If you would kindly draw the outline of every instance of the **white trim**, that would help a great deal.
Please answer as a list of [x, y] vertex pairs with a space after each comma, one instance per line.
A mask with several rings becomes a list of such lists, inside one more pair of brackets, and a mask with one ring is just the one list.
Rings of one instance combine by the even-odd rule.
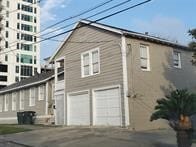
[[[84, 52], [82, 53], [81, 54], [81, 77], [83, 78], [96, 75], [99, 74], [100, 74], [100, 48], [98, 47]], [[99, 69], [98, 73], [95, 73], [94, 75], [93, 70], [93, 62], [92, 53], [94, 52], [97, 51], [98, 53], [98, 71]], [[84, 75], [84, 66], [83, 63], [84, 65], [83, 60], [83, 56], [86, 54], [90, 55], [89, 56], [89, 75]]]
[[51, 93], [51, 100], [55, 100], [55, 84], [53, 82], [51, 85], [51, 90], [52, 88]]
[[47, 81], [46, 85], [46, 89], [45, 87], [46, 92], [44, 93], [46, 93], [45, 96], [46, 94], [45, 103], [46, 103], [45, 108], [45, 115], [48, 115], [48, 101], [49, 93], [48, 95], [49, 90], [48, 92], [49, 85]]
[[58, 62], [65, 59], [65, 56], [61, 57], [60, 57], [55, 60], [57, 62]]
[[129, 126], [130, 125], [129, 118], [129, 103], [127, 95], [128, 95], [128, 78], [127, 63], [127, 47], [126, 40], [125, 36], [122, 36], [121, 39], [122, 43], [121, 41], [121, 50], [122, 58], [123, 74], [123, 89], [124, 95], [123, 93], [124, 97], [124, 110], [125, 112], [124, 111], [125, 115], [125, 126]]
[[[70, 95], [71, 95], [75, 94], [73, 95], [81, 94], [87, 92], [87, 93], [89, 97], [90, 98], [90, 90], [81, 90], [83, 91], [79, 91], [71, 92], [67, 93], [67, 125], [70, 125], [69, 114], [69, 110], [70, 108], [69, 103]], [[91, 120], [91, 117], [89, 113], [90, 118]], [[89, 103], [90, 105], [90, 102]], [[89, 107], [90, 109], [90, 106]], [[90, 122], [89, 121], [89, 123], [90, 123]], [[90, 99], [89, 99], [89, 100], [90, 100]]]
[[63, 89], [64, 94], [63, 92], [64, 97], [63, 101], [64, 100], [64, 126], [66, 124], [66, 120], [65, 119], [66, 119], [66, 115], [65, 110], [66, 109], [65, 106], [66, 106], [65, 101], [65, 91]]
[[113, 28], [108, 26], [108, 27], [104, 25], [96, 23], [94, 23], [90, 21], [83, 20], [81, 21], [80, 22], [91, 25], [92, 26], [93, 26], [106, 30], [117, 33], [122, 35], [123, 33], [121, 30]]
[[119, 107], [120, 111], [120, 115], [121, 113], [120, 120], [121, 126], [123, 126], [122, 120], [123, 120], [122, 116], [123, 118], [122, 111], [122, 102], [121, 89], [121, 85], [111, 85], [113, 86], [108, 86], [97, 88], [93, 88], [92, 91], [92, 116], [93, 114], [92, 119], [93, 119], [92, 121], [92, 125], [96, 125], [95, 124], [96, 115], [95, 117], [96, 112], [95, 105], [96, 107], [95, 98], [95, 92], [97, 91], [106, 90], [118, 88], [119, 90], [119, 105], [120, 109]]

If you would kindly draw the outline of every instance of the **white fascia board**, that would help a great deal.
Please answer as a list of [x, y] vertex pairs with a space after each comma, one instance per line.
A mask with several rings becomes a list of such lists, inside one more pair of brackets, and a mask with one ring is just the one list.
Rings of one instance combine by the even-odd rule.
[[81, 21], [80, 22], [84, 23], [88, 25], [88, 24], [92, 26], [94, 26], [98, 28], [99, 28], [113, 32], [121, 35], [124, 33], [120, 30], [113, 28], [102, 25], [95, 22], [96, 23], [88, 21], [84, 20], [83, 20]]

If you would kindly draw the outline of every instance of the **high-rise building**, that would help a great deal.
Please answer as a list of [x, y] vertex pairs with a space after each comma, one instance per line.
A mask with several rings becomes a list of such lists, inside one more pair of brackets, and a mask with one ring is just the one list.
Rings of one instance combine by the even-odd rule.
[[36, 42], [39, 42], [38, 33], [40, 30], [40, 10], [39, 3], [35, 0], [0, 0], [0, 58], [0, 88], [4, 87], [8, 85], [26, 78], [33, 75], [37, 72], [40, 72], [40, 44]]

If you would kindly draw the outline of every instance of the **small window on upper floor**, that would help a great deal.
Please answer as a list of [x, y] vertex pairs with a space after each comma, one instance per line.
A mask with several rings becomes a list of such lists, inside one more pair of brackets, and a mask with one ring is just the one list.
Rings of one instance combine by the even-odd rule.
[[175, 68], [181, 68], [181, 53], [176, 51], [173, 51], [173, 64]]
[[150, 71], [150, 62], [149, 51], [149, 47], [145, 45], [140, 45], [140, 66], [143, 71]]
[[81, 56], [81, 69], [82, 77], [83, 77], [99, 74], [100, 72], [100, 61], [99, 48], [98, 48], [82, 53]]

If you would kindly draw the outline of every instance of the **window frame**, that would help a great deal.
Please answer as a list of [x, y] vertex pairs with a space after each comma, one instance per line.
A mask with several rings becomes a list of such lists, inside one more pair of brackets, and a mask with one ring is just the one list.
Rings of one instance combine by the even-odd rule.
[[[182, 68], [182, 62], [181, 58], [182, 60], [181, 56], [181, 52], [174, 50], [173, 51], [173, 55], [172, 53], [173, 57], [173, 67], [180, 69]], [[175, 53], [177, 53], [178, 61], [177, 59], [178, 63], [178, 65], [177, 67], [174, 63], [175, 59], [174, 58]]]
[[[12, 94], [12, 111], [16, 111], [17, 103], [17, 93], [15, 92], [13, 93]], [[14, 100], [15, 98], [15, 102], [14, 104]]]
[[30, 107], [35, 106], [36, 98], [36, 89], [37, 88], [34, 87], [30, 88], [30, 94], [29, 101], [29, 105]]
[[7, 94], [5, 94], [4, 99], [4, 110], [6, 113], [9, 109], [9, 95]]
[[[19, 108], [20, 110], [24, 110], [24, 106], [25, 106], [25, 90], [22, 90], [20, 91]], [[23, 105], [22, 105], [22, 102], [23, 102]], [[23, 98], [23, 101], [22, 101]], [[22, 107], [23, 106], [23, 107]]]
[[[143, 71], [151, 71], [150, 63], [150, 59], [149, 46], [148, 45], [140, 44], [140, 51], [139, 49], [140, 53], [140, 69]], [[145, 69], [141, 67], [141, 59], [142, 61], [141, 52], [141, 47], [142, 47], [146, 48], [147, 54], [147, 59], [146, 57], [147, 64], [147, 68]], [[143, 58], [143, 60], [144, 60], [144, 59]]]
[[[40, 101], [45, 99], [46, 93], [46, 86], [44, 85], [40, 85], [39, 88], [39, 93], [38, 100]], [[43, 96], [43, 97], [42, 98], [42, 96]]]
[[[100, 74], [100, 48], [98, 47], [93, 49], [92, 49], [85, 52], [81, 53], [81, 77], [83, 78], [96, 75]], [[93, 72], [93, 56], [92, 56], [94, 51], [95, 52], [97, 51], [98, 53], [98, 60], [97, 58], [98, 66], [98, 72], [96, 73]], [[84, 74], [84, 55], [85, 55], [88, 54], [89, 58], [89, 74], [87, 75]]]

